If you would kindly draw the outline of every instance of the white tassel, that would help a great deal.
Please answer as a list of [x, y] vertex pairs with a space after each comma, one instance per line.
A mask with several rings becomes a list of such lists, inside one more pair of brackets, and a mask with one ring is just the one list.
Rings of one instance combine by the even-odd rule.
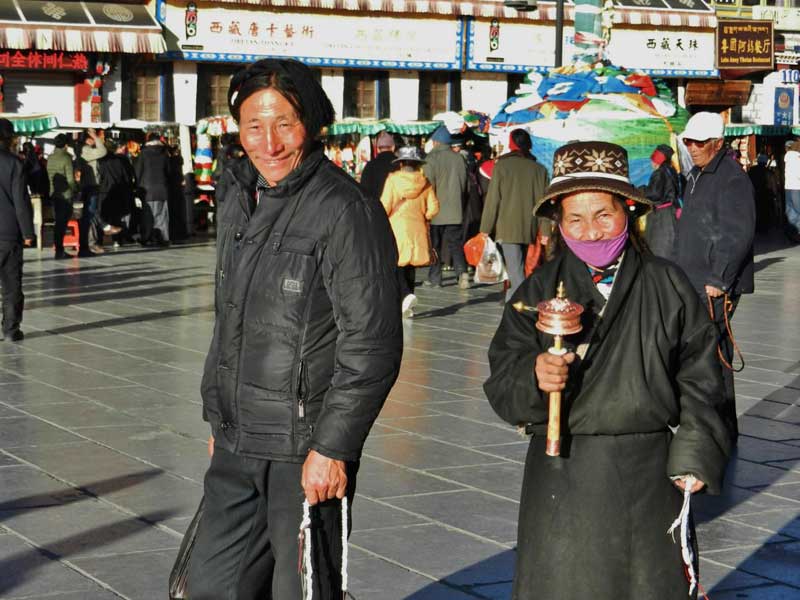
[[312, 600], [313, 594], [313, 566], [311, 558], [311, 529], [310, 506], [307, 500], [303, 501], [303, 518], [300, 525], [301, 534], [303, 537], [303, 555], [304, 571], [303, 576], [305, 580], [305, 596], [303, 600]]
[[684, 494], [682, 507], [678, 516], [667, 531], [672, 537], [674, 542], [674, 532], [677, 527], [681, 527], [680, 538], [682, 557], [689, 576], [689, 596], [692, 596], [697, 585], [697, 579], [694, 567], [694, 563], [695, 559], [694, 552], [689, 540], [689, 519], [691, 511], [691, 500], [692, 490], [696, 482], [696, 478], [690, 474], [683, 478], [684, 484]]
[[[311, 548], [312, 540], [311, 529], [310, 506], [307, 500], [303, 501], [303, 518], [300, 525], [300, 534], [303, 540], [303, 554], [305, 589], [304, 600], [312, 600], [313, 594], [313, 568], [311, 554]], [[341, 577], [341, 589], [345, 598], [348, 587], [348, 505], [348, 499], [346, 496], [341, 500], [342, 550]]]
[[348, 500], [347, 496], [344, 496], [341, 501], [342, 523], [342, 553], [341, 576], [343, 597], [345, 596], [348, 588]]

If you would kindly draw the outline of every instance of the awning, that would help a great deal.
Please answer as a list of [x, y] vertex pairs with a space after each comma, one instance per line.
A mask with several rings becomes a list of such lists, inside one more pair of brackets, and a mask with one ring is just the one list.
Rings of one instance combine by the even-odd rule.
[[0, 3], [0, 48], [98, 52], [157, 54], [166, 50], [161, 28], [144, 6], [106, 2], [90, 2], [47, 0], [16, 0]]
[[404, 135], [427, 135], [434, 131], [443, 122], [439, 121], [420, 121], [402, 122], [392, 121], [388, 119], [375, 120], [373, 119], [346, 119], [333, 123], [328, 129], [326, 134], [330, 136], [357, 133], [363, 135], [374, 135], [382, 131]]
[[[426, 0], [217, 0], [217, 4], [258, 5], [283, 10], [304, 9], [394, 13], [430, 14], [544, 21], [556, 21], [556, 1], [544, 1], [538, 2], [538, 10], [527, 12], [504, 7], [503, 0], [448, 1]], [[659, 27], [715, 28], [717, 22], [713, 6], [705, 0], [613, 0], [615, 24], [649, 25]], [[571, 0], [565, 0], [565, 20], [573, 22], [575, 5]]]
[[15, 133], [22, 134], [38, 134], [49, 130], [59, 126], [57, 118], [52, 114], [39, 114], [23, 115], [8, 113], [0, 113], [0, 118], [4, 118], [10, 120], [13, 124]]
[[738, 137], [749, 135], [757, 135], [775, 137], [780, 137], [789, 136], [795, 133], [796, 127], [776, 125], [742, 124], [730, 124], [725, 127], [725, 136]]

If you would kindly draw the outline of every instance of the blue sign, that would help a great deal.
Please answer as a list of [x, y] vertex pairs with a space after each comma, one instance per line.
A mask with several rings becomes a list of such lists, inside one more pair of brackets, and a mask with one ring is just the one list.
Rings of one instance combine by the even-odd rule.
[[790, 126], [793, 125], [794, 105], [794, 98], [795, 90], [791, 88], [777, 87], [775, 90], [774, 115], [774, 125]]

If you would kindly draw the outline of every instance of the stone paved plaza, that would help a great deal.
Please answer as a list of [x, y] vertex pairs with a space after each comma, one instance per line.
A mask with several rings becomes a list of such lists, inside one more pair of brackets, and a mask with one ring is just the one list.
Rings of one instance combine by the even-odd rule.
[[[49, 252], [26, 251], [26, 340], [20, 344], [0, 343], [0, 598], [69, 600], [166, 599], [166, 580], [183, 533], [201, 497], [208, 429], [201, 419], [199, 380], [213, 322], [213, 244], [201, 242], [157, 252], [126, 248], [91, 259], [55, 262]], [[420, 289], [417, 316], [405, 326], [406, 347], [401, 375], [367, 443], [360, 472], [351, 545], [350, 589], [357, 600], [423, 600], [506, 599], [510, 596], [519, 495], [526, 442], [493, 415], [480, 387], [488, 373], [486, 350], [501, 313], [498, 287], [459, 290], [451, 279], [443, 290]], [[736, 376], [742, 436], [721, 497], [699, 497], [695, 502], [702, 554], [701, 583], [713, 600], [748, 598], [760, 600], [800, 600], [800, 278], [800, 248], [786, 248], [776, 240], [760, 240], [757, 255], [757, 294], [743, 298], [735, 319], [736, 333], [747, 359], [747, 368]]]

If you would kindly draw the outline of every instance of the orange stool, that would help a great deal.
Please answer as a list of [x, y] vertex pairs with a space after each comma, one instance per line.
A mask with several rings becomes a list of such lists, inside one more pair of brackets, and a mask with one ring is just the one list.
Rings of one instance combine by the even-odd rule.
[[63, 244], [65, 248], [70, 247], [77, 250], [79, 246], [79, 228], [78, 221], [74, 219], [68, 221], [63, 240]]

